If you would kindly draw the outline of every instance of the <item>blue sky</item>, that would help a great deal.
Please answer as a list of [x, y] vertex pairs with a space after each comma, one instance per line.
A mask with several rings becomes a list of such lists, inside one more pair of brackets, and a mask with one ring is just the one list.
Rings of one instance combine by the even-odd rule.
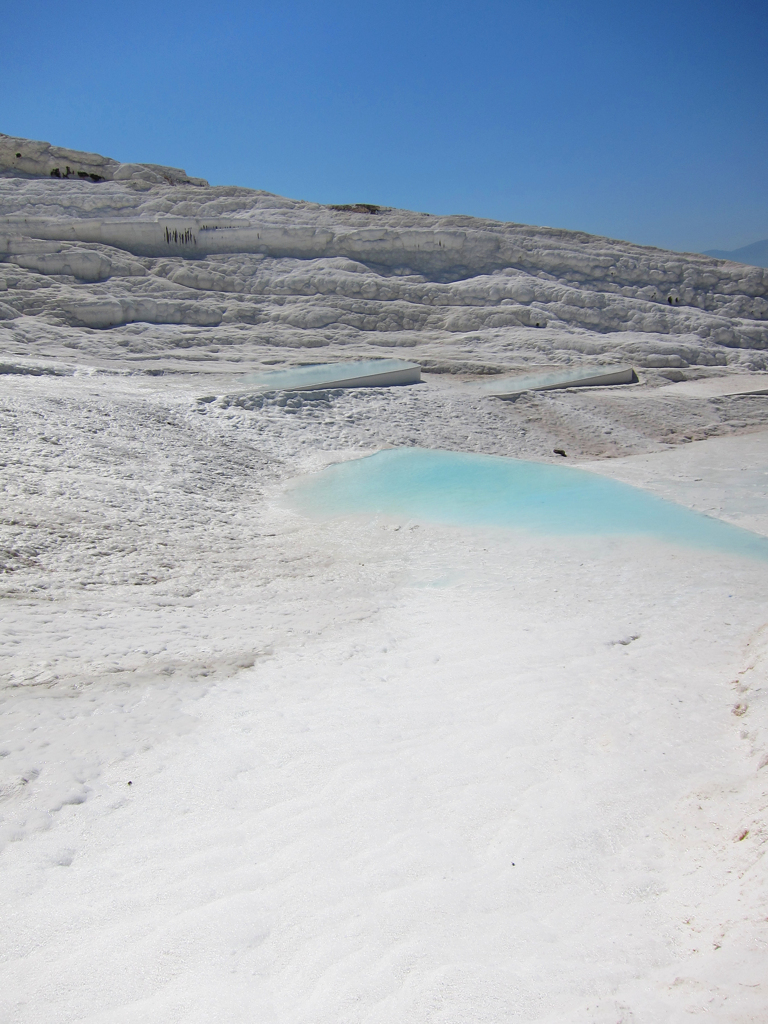
[[218, 184], [239, 184], [320, 202], [371, 202], [438, 213], [458, 213], [583, 230], [679, 250], [730, 249], [768, 236], [768, 4], [761, 2], [575, 2], [564, 0], [458, 3], [284, 0], [280, 5], [232, 0], [111, 3], [0, 0], [3, 64], [0, 80], [0, 131], [128, 160], [172, 164]]

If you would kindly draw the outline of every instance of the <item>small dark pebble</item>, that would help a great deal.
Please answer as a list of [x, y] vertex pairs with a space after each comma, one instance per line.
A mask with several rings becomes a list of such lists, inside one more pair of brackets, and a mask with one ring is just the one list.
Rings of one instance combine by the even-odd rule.
[[556, 454], [563, 457], [567, 457], [566, 453], [563, 449], [559, 448], [554, 448], [553, 451]]

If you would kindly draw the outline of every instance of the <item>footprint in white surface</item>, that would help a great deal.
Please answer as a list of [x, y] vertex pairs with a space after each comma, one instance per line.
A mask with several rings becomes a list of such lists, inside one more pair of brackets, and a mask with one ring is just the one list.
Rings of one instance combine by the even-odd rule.
[[53, 855], [52, 854], [51, 861], [52, 865], [57, 866], [67, 867], [71, 865], [75, 856], [76, 851], [70, 848], [62, 848]]
[[4, 782], [0, 782], [0, 801], [8, 800], [15, 796], [22, 794], [27, 786], [37, 778], [40, 774], [40, 770], [36, 768], [30, 768], [17, 777]]

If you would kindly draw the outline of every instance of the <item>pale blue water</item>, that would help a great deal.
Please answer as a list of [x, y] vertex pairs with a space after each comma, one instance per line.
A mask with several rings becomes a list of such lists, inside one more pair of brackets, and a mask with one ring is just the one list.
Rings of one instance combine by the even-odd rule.
[[514, 392], [539, 389], [560, 385], [564, 386], [568, 383], [586, 379], [604, 374], [608, 374], [631, 369], [625, 365], [589, 366], [582, 366], [527, 377], [495, 378], [482, 386], [484, 390], [495, 394], [508, 390]]
[[666, 542], [710, 548], [768, 560], [768, 538], [695, 512], [631, 486], [578, 469], [491, 456], [411, 448], [385, 450], [370, 457], [339, 464], [299, 481], [290, 491], [290, 503], [304, 513], [325, 518], [352, 514], [385, 515], [452, 525], [510, 527], [549, 534], [646, 535]]
[[343, 362], [296, 367], [266, 373], [244, 378], [243, 384], [254, 386], [260, 390], [296, 390], [302, 387], [313, 388], [334, 382], [340, 382], [365, 376], [414, 368], [415, 364], [400, 359], [374, 359], [362, 361]]

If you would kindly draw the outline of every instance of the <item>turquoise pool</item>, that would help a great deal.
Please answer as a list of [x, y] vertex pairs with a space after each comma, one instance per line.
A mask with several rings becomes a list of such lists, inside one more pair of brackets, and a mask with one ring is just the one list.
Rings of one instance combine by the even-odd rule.
[[500, 457], [410, 448], [384, 450], [373, 456], [339, 464], [297, 482], [290, 492], [289, 503], [305, 514], [325, 518], [354, 514], [381, 515], [453, 525], [509, 527], [550, 534], [645, 535], [664, 541], [690, 546], [705, 547], [768, 560], [768, 539], [656, 497], [643, 490], [578, 469]]
[[482, 386], [484, 391], [495, 397], [514, 397], [528, 390], [543, 390], [573, 386], [606, 386], [631, 383], [637, 379], [632, 367], [627, 364], [617, 366], [583, 366], [555, 371], [542, 375], [496, 379]]
[[403, 360], [395, 359], [371, 359], [369, 360], [299, 366], [243, 378], [242, 384], [260, 391], [287, 390], [312, 390], [331, 387], [389, 386], [418, 383], [420, 379], [420, 365]]

